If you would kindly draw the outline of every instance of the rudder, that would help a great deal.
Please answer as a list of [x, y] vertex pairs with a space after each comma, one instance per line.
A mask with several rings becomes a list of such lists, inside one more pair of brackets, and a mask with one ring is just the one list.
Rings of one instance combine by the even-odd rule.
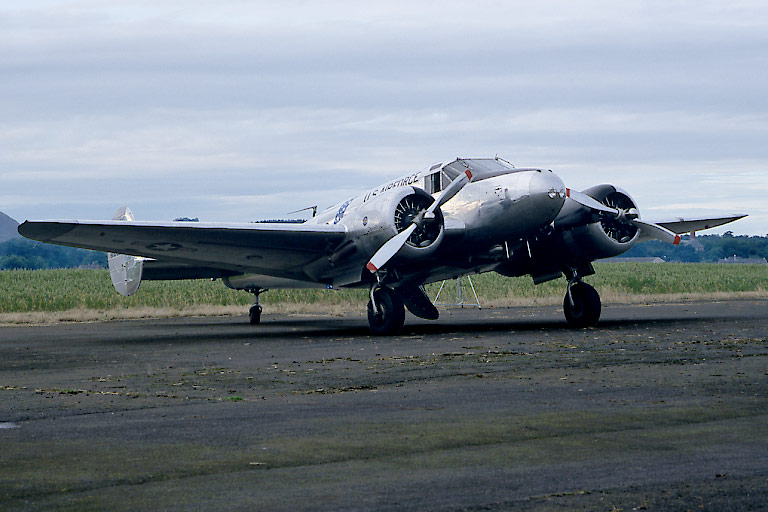
[[[122, 254], [114, 253], [108, 253], [108, 264], [110, 272], [110, 276], [114, 287], [122, 296], [131, 296], [139, 289], [142, 277], [144, 258]], [[117, 210], [112, 220], [125, 221], [129, 222], [135, 219], [129, 207], [122, 207]]]

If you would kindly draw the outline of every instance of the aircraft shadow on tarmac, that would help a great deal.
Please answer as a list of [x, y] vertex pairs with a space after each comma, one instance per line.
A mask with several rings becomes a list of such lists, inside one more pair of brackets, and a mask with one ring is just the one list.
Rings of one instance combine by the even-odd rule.
[[[605, 320], [600, 322], [596, 328], [576, 329], [569, 326], [565, 320], [550, 320], [515, 318], [483, 318], [475, 321], [459, 320], [448, 320], [444, 322], [433, 322], [417, 323], [417, 320], [404, 326], [402, 335], [455, 334], [467, 334], [487, 332], [514, 331], [520, 332], [545, 330], [549, 331], [572, 332], [591, 331], [598, 332], [602, 329], [617, 329], [630, 328], [634, 330], [640, 327], [653, 325], [657, 327], [665, 325], [678, 327], [685, 324], [700, 324], [720, 319], [716, 317], [695, 317], [681, 315], [680, 317], [659, 319], [651, 318]], [[346, 325], [335, 319], [306, 319], [282, 320], [265, 323], [264, 327], [284, 327], [290, 330], [277, 333], [262, 333], [268, 335], [304, 334], [314, 336], [336, 336], [342, 335], [374, 337], [369, 333], [361, 317], [361, 326]], [[251, 335], [261, 337], [260, 333], [254, 331]], [[351, 319], [346, 319], [347, 325]]]
[[[259, 326], [252, 326], [240, 317], [214, 322], [201, 319], [186, 323], [155, 321], [146, 325], [146, 334], [133, 331], [130, 335], [114, 337], [113, 341], [120, 344], [131, 343], [144, 344], [165, 343], [183, 344], [205, 342], [256, 341], [260, 339], [290, 339], [302, 342], [309, 338], [336, 338], [345, 337], [384, 340], [389, 338], [371, 336], [363, 317], [348, 316], [343, 318], [333, 317], [274, 319], [265, 318]], [[602, 330], [627, 330], [637, 331], [646, 327], [663, 327], [677, 328], [726, 320], [727, 316], [711, 315], [697, 315], [681, 312], [679, 316], [660, 318], [649, 317], [602, 320], [596, 328], [573, 329], [563, 320], [555, 319], [479, 317], [475, 320], [450, 318], [436, 322], [428, 322], [409, 317], [401, 336], [458, 335], [468, 335], [482, 333], [549, 331], [563, 333], [576, 333], [588, 331], [598, 333]]]

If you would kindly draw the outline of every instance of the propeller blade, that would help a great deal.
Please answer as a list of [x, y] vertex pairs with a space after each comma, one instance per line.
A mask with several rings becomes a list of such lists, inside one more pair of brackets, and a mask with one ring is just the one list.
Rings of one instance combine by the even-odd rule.
[[399, 251], [416, 228], [416, 224], [411, 224], [404, 230], [388, 240], [373, 256], [365, 267], [371, 272], [375, 272], [388, 262]]
[[647, 222], [637, 219], [633, 219], [631, 222], [637, 226], [642, 231], [650, 237], [675, 245], [679, 245], [681, 240], [679, 235], [657, 224]]
[[566, 195], [576, 202], [590, 209], [612, 214], [616, 216], [620, 214], [619, 210], [606, 206], [590, 196], [569, 188], [566, 188]]
[[[413, 222], [405, 229], [390, 239], [380, 248], [376, 252], [369, 261], [366, 267], [370, 272], [376, 272], [386, 264], [390, 259], [396, 255], [405, 244], [417, 226], [416, 222]], [[429, 217], [434, 211], [456, 195], [472, 178], [472, 174], [470, 170], [466, 169], [445, 188], [439, 198], [435, 201], [417, 217]]]
[[466, 170], [456, 178], [445, 188], [440, 196], [427, 210], [428, 213], [432, 213], [439, 207], [455, 196], [466, 184], [470, 182], [472, 178], [472, 172], [468, 169], [464, 169]]

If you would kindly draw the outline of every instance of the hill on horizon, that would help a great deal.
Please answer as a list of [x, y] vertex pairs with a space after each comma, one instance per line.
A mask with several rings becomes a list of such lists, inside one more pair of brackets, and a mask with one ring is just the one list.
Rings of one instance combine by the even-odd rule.
[[16, 220], [7, 215], [0, 211], [0, 242], [2, 242], [16, 238], [21, 237], [18, 233], [17, 228], [19, 224]]

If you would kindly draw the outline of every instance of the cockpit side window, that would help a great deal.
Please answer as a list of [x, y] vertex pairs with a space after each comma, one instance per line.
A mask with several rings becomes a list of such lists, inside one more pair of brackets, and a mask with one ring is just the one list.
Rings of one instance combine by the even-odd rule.
[[428, 175], [424, 177], [425, 183], [425, 189], [429, 194], [433, 194], [442, 191], [447, 185], [451, 181], [444, 174], [441, 170], [437, 170], [437, 171], [433, 173]]

